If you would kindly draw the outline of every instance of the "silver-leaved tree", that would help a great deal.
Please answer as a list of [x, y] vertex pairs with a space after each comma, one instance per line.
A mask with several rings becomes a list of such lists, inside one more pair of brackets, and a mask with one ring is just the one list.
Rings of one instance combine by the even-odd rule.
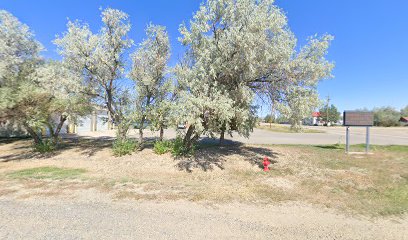
[[167, 116], [169, 111], [168, 96], [171, 87], [171, 83], [167, 77], [168, 69], [167, 65], [170, 58], [170, 44], [168, 34], [165, 27], [150, 24], [146, 30], [147, 39], [142, 42], [140, 46], [132, 56], [133, 64], [132, 69], [129, 75], [131, 79], [135, 82], [136, 88], [136, 99], [135, 118], [138, 124], [139, 130], [139, 146], [142, 147], [143, 139], [143, 131], [147, 120], [150, 120], [151, 130], [160, 130], [160, 139], [163, 140], [163, 130], [167, 121]]
[[[185, 61], [177, 66], [175, 71], [180, 91], [175, 109], [177, 121], [187, 121], [189, 126], [184, 138], [184, 145], [189, 149], [202, 133], [212, 136], [220, 134], [222, 139], [225, 131], [229, 132], [236, 129], [240, 135], [248, 136], [255, 123], [255, 113], [252, 105], [255, 94], [267, 94], [277, 96], [281, 106], [287, 106], [292, 111], [298, 113], [298, 109], [311, 109], [299, 103], [298, 98], [314, 106], [318, 99], [314, 91], [317, 81], [330, 75], [332, 64], [324, 59], [328, 44], [331, 40], [331, 36], [325, 36], [321, 39], [312, 39], [309, 45], [303, 48], [300, 52], [296, 54], [296, 39], [294, 35], [289, 29], [286, 17], [282, 11], [274, 5], [272, 0], [207, 0], [201, 7], [189, 24], [184, 24], [179, 28], [182, 35], [180, 40], [187, 49]], [[294, 119], [299, 116], [288, 112], [288, 116]], [[305, 111], [301, 111], [300, 115], [304, 115]]]
[[87, 113], [89, 104], [86, 98], [82, 93], [81, 88], [81, 79], [74, 73], [65, 68], [60, 62], [47, 62], [41, 58], [40, 53], [42, 46], [35, 40], [34, 35], [25, 24], [20, 23], [17, 18], [5, 11], [0, 11], [0, 107], [0, 118], [10, 122], [22, 125], [31, 136], [36, 144], [43, 144], [41, 130], [48, 128], [53, 144], [57, 144], [59, 135], [66, 120]]
[[133, 42], [128, 36], [131, 26], [128, 20], [128, 15], [119, 10], [108, 8], [103, 10], [101, 16], [103, 25], [99, 32], [94, 34], [90, 29], [89, 26], [78, 21], [73, 22], [69, 21], [67, 25], [68, 30], [54, 41], [58, 47], [60, 55], [63, 57], [64, 65], [70, 69], [81, 74], [88, 94], [93, 97], [94, 103], [108, 110], [110, 119], [117, 127], [117, 136], [121, 139], [126, 139], [127, 135], [132, 119], [127, 117], [131, 111], [128, 107], [132, 102], [128, 89], [120, 85], [120, 79], [124, 78], [125, 66], [124, 52], [132, 46]]

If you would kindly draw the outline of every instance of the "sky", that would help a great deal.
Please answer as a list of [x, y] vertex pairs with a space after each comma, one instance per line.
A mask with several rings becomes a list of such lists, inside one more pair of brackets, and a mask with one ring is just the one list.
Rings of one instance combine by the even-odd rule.
[[[290, 27], [297, 37], [300, 45], [304, 45], [309, 35], [329, 33], [335, 37], [329, 50], [328, 59], [334, 62], [336, 66], [333, 72], [334, 78], [327, 80], [323, 80], [318, 87], [320, 97], [324, 99], [330, 96], [330, 103], [334, 104], [340, 111], [387, 106], [392, 106], [399, 110], [408, 104], [408, 1], [399, 0], [276, 0], [275, 4], [283, 10], [287, 15]], [[0, 0], [0, 8], [9, 11], [22, 22], [28, 25], [35, 34], [37, 40], [41, 42], [47, 50], [43, 55], [48, 58], [59, 59], [55, 46], [52, 42], [56, 35], [61, 35], [66, 29], [66, 24], [69, 19], [73, 20], [78, 19], [89, 24], [94, 33], [101, 27], [100, 8], [110, 7], [119, 9], [129, 14], [132, 25], [130, 36], [136, 43], [140, 43], [145, 36], [144, 29], [149, 22], [166, 26], [169, 33], [172, 47], [172, 56], [170, 65], [175, 65], [183, 54], [183, 48], [177, 39], [180, 35], [178, 31], [179, 26], [183, 21], [187, 23], [200, 6], [201, 0], [152, 0], [148, 1], [134, 0], [112, 0], [108, 1], [94, 0], [67, 0], [63, 1], [39, 0], [34, 1], [22, 0]], [[268, 110], [268, 106], [263, 106], [260, 110], [260, 115], [265, 115]]]

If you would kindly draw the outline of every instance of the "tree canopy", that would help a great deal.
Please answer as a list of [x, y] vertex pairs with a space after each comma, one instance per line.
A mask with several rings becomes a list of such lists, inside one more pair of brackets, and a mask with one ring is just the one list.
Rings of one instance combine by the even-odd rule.
[[179, 87], [183, 89], [179, 99], [179, 121], [187, 121], [190, 125], [184, 140], [187, 145], [203, 133], [212, 136], [225, 130], [229, 131], [234, 127], [240, 135], [249, 136], [255, 122], [253, 100], [255, 94], [271, 96], [279, 105], [280, 111], [289, 118], [294, 126], [298, 126], [300, 121], [317, 106], [319, 102], [316, 87], [319, 80], [330, 77], [333, 65], [324, 58], [332, 37], [328, 35], [310, 38], [309, 44], [296, 53], [296, 39], [294, 35], [289, 29], [286, 17], [282, 11], [269, 0], [258, 1], [252, 0], [235, 1], [231, 0], [209, 0], [202, 4], [188, 25], [184, 24], [180, 27], [181, 36], [180, 40], [187, 48], [186, 61], [176, 67], [176, 77]]
[[98, 33], [92, 33], [89, 26], [78, 21], [69, 21], [67, 25], [68, 30], [54, 41], [57, 46], [65, 64], [71, 70], [81, 74], [83, 78], [83, 82], [89, 95], [93, 97], [95, 103], [108, 110], [110, 118], [118, 127], [118, 137], [122, 138], [126, 138], [129, 125], [125, 115], [129, 112], [127, 104], [131, 102], [127, 90], [120, 87], [120, 79], [124, 77], [125, 67], [125, 63], [124, 52], [132, 46], [133, 42], [128, 36], [131, 26], [127, 14], [119, 10], [108, 8], [101, 12], [101, 17], [103, 25]]
[[[139, 140], [142, 144], [145, 122], [151, 122], [151, 130], [160, 130], [162, 140], [164, 127], [187, 123], [188, 129], [183, 135], [183, 146], [188, 149], [203, 135], [224, 138], [224, 134], [236, 132], [248, 138], [256, 123], [257, 107], [254, 96], [269, 100], [280, 114], [291, 122], [294, 129], [299, 129], [301, 120], [312, 112], [320, 103], [317, 92], [317, 85], [320, 80], [330, 78], [334, 64], [326, 59], [327, 51], [333, 38], [331, 35], [311, 36], [305, 46], [298, 46], [296, 37], [290, 29], [284, 12], [270, 0], [205, 0], [189, 23], [182, 23], [179, 29], [181, 36], [179, 40], [185, 48], [185, 55], [174, 68], [169, 68], [170, 46], [168, 34], [165, 27], [151, 24], [146, 27], [146, 38], [131, 56], [126, 56], [134, 41], [128, 36], [131, 26], [128, 15], [120, 10], [108, 8], [101, 11], [102, 27], [95, 34], [89, 25], [80, 21], [68, 21], [67, 30], [54, 40], [62, 61], [43, 60], [40, 55], [41, 47], [27, 27], [6, 11], [0, 11], [0, 56], [0, 96], [4, 97], [0, 105], [1, 117], [18, 119], [27, 126], [45, 125], [57, 136], [61, 125], [68, 119], [74, 120], [95, 108], [108, 110], [109, 121], [116, 126], [118, 139], [126, 139], [130, 127], [136, 122], [139, 127]], [[123, 80], [132, 80], [133, 85], [125, 84]], [[53, 125], [51, 119], [60, 119]], [[128, 59], [132, 59], [132, 64], [128, 66]]]
[[321, 120], [327, 123], [336, 123], [339, 119], [340, 121], [340, 113], [335, 105], [331, 104], [331, 106], [327, 107], [327, 105], [319, 109], [319, 111], [321, 115]]
[[163, 131], [166, 121], [167, 113], [169, 108], [166, 103], [167, 98], [169, 93], [171, 84], [166, 77], [166, 73], [169, 71], [167, 65], [170, 58], [170, 43], [167, 31], [164, 27], [150, 24], [146, 30], [147, 38], [140, 45], [136, 52], [132, 55], [133, 65], [130, 74], [130, 78], [134, 80], [136, 84], [136, 108], [135, 110], [136, 120], [139, 124], [139, 143], [141, 146], [143, 139], [143, 134], [144, 124], [148, 119], [152, 121], [152, 126], [154, 130], [160, 129], [161, 133], [161, 140], [163, 137]]

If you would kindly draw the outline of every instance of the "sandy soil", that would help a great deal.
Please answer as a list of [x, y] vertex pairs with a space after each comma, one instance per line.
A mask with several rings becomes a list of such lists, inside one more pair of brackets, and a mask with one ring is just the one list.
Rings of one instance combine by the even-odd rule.
[[[312, 194], [304, 189], [301, 179], [319, 180], [324, 177], [332, 176], [331, 182], [346, 179], [342, 184], [352, 184], [362, 188], [371, 184], [363, 169], [338, 170], [320, 169], [308, 157], [307, 149], [289, 150], [284, 147], [241, 146], [215, 150], [203, 150], [194, 161], [175, 160], [169, 155], [156, 156], [150, 148], [131, 155], [117, 158], [111, 156], [110, 142], [78, 139], [53, 155], [41, 156], [31, 152], [29, 141], [16, 141], [0, 145], [0, 179], [0, 239], [7, 239], [212, 239], [408, 239], [408, 217], [368, 217], [343, 211], [339, 208], [327, 208], [322, 205], [294, 199], [301, 199], [302, 194]], [[8, 172], [42, 166], [54, 166], [64, 168], [79, 168], [88, 170], [83, 179], [41, 180], [19, 180], [6, 178]], [[273, 160], [272, 171], [265, 175], [258, 165], [265, 154]], [[320, 196], [321, 192], [315, 191], [320, 200], [331, 201]]]
[[7, 239], [382, 239], [407, 239], [408, 233], [408, 221], [401, 219], [372, 219], [356, 218], [338, 214], [330, 210], [319, 208], [301, 203], [289, 203], [273, 206], [258, 206], [233, 203], [225, 205], [206, 205], [182, 201], [161, 203], [125, 201], [113, 202], [100, 196], [98, 192], [88, 191], [82, 193], [80, 198], [70, 201], [52, 198], [44, 199], [14, 200], [0, 199], [0, 239]]

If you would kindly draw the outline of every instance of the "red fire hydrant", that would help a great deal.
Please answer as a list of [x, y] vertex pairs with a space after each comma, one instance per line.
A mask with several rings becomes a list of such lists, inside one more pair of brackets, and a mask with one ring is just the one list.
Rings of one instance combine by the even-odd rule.
[[264, 169], [265, 172], [269, 171], [269, 168], [270, 162], [268, 158], [268, 157], [265, 156], [264, 159], [263, 163]]

